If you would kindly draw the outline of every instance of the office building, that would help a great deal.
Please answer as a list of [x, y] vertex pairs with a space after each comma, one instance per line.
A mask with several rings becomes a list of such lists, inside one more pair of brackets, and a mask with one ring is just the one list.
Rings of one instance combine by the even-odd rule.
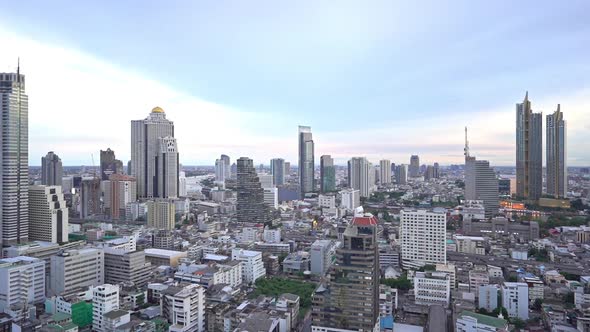
[[121, 160], [117, 160], [115, 156], [115, 152], [109, 148], [106, 150], [100, 150], [100, 168], [101, 180], [108, 180], [111, 175], [116, 174], [123, 174], [123, 163]]
[[410, 159], [409, 172], [409, 177], [418, 177], [420, 174], [420, 165], [419, 156], [417, 155], [412, 155]]
[[415, 303], [423, 305], [440, 305], [444, 307], [448, 307], [450, 300], [450, 295], [451, 285], [449, 276], [446, 272], [430, 271], [424, 272], [416, 272], [414, 279], [414, 289]]
[[252, 161], [251, 159], [244, 157], [240, 157], [237, 162], [238, 169], [237, 172], [237, 218], [238, 222], [266, 223], [268, 220], [268, 207], [265, 203], [264, 198], [264, 190], [260, 182]]
[[96, 178], [90, 178], [86, 179], [83, 179], [80, 184], [80, 200], [79, 205], [80, 218], [84, 219], [93, 215], [101, 213], [101, 183], [100, 179]]
[[142, 120], [133, 120], [131, 123], [131, 175], [136, 177], [138, 197], [145, 198], [159, 197], [154, 194], [154, 188], [158, 182], [156, 166], [157, 168], [156, 158], [160, 154], [161, 148], [159, 139], [163, 137], [174, 137], [174, 125], [172, 121], [166, 119], [165, 111], [159, 107], [154, 107], [148, 117]]
[[512, 282], [505, 282], [502, 286], [501, 290], [502, 292], [502, 306], [508, 311], [508, 316], [512, 318], [516, 317], [523, 320], [527, 320], [529, 312], [528, 286], [526, 283]]
[[56, 243], [63, 243], [68, 242], [68, 237], [69, 227], [68, 223], [69, 219], [69, 212], [60, 186], [29, 186], [29, 240], [35, 240]]
[[83, 249], [69, 249], [51, 256], [50, 261], [50, 286], [51, 294], [56, 295], [73, 294], [71, 293], [86, 289], [90, 286], [96, 286], [104, 283], [104, 254], [103, 249], [89, 248]]
[[336, 208], [336, 199], [335, 195], [319, 195], [318, 198], [318, 207], [328, 209], [332, 209]]
[[285, 177], [286, 179], [290, 177], [291, 171], [291, 166], [290, 162], [285, 162], [285, 173], [284, 171]]
[[542, 191], [542, 113], [533, 113], [527, 91], [523, 103], [516, 104], [516, 194], [520, 197], [532, 200], [540, 199]]
[[380, 160], [380, 176], [379, 176], [381, 185], [382, 184], [387, 184], [391, 183], [392, 178], [391, 173], [391, 161], [389, 160]]
[[232, 260], [236, 260], [242, 262], [242, 277], [244, 282], [249, 284], [253, 284], [257, 279], [264, 277], [266, 273], [262, 259], [262, 253], [257, 251], [253, 251], [240, 249], [232, 249]]
[[195, 284], [190, 284], [183, 286], [171, 286], [162, 291], [161, 303], [162, 317], [166, 319], [170, 325], [169, 332], [201, 332], [205, 331], [205, 290], [202, 286]]
[[271, 174], [263, 173], [258, 173], [258, 178], [261, 185], [263, 189], [276, 187], [275, 186], [273, 181], [273, 177]]
[[298, 162], [299, 181], [301, 194], [300, 197], [303, 198], [306, 193], [313, 192], [315, 189], [315, 184], [314, 169], [315, 165], [314, 160], [314, 142], [312, 136], [311, 127], [305, 126], [299, 126], [298, 135], [299, 149], [298, 147], [299, 164]]
[[546, 164], [547, 194], [559, 198], [563, 198], [567, 197], [567, 127], [566, 122], [563, 117], [563, 114], [560, 110], [560, 105], [558, 104], [557, 109], [554, 113], [546, 116]]
[[463, 234], [471, 236], [485, 236], [495, 238], [506, 236], [511, 236], [523, 242], [534, 240], [539, 238], [539, 224], [534, 221], [530, 221], [512, 222], [504, 217], [495, 217], [488, 221], [473, 221], [469, 219], [463, 220], [462, 229]]
[[226, 180], [231, 178], [231, 165], [230, 158], [228, 155], [222, 154], [220, 157], [220, 159], [224, 162], [225, 166], [224, 169], [224, 179]]
[[278, 209], [278, 190], [275, 186], [271, 188], [265, 188], [263, 189], [264, 193], [264, 202], [269, 208]]
[[93, 311], [92, 324], [93, 322], [93, 331], [100, 332], [104, 332], [108, 331], [106, 321], [105, 314], [115, 311], [119, 309], [119, 285], [103, 284], [93, 289], [92, 303]]
[[42, 157], [41, 176], [41, 184], [51, 186], [61, 186], [63, 177], [63, 167], [62, 162], [58, 155], [51, 151], [44, 157]]
[[275, 229], [271, 229], [267, 227], [266, 226], [263, 232], [263, 238], [264, 242], [269, 243], [280, 243], [281, 241], [281, 229], [279, 228]]
[[178, 198], [179, 166], [179, 157], [177, 143], [175, 138], [168, 136], [158, 138], [159, 149], [156, 158], [156, 181], [154, 181], [153, 196], [161, 198]]
[[348, 187], [359, 191], [361, 197], [369, 197], [372, 192], [374, 188], [374, 170], [372, 170], [372, 166], [365, 157], [354, 157], [348, 161]]
[[443, 212], [432, 212], [424, 210], [402, 210], [400, 214], [401, 226], [400, 225], [401, 248], [402, 264], [404, 269], [413, 268], [418, 268], [426, 264], [446, 263], [446, 214]]
[[284, 159], [280, 158], [276, 158], [271, 160], [270, 164], [271, 168], [271, 173], [273, 178], [273, 182], [275, 186], [280, 186], [284, 184], [285, 182], [285, 163]]
[[485, 255], [485, 240], [483, 237], [473, 236], [466, 236], [456, 235], [454, 238], [457, 248], [457, 252], [464, 253], [481, 255]]
[[498, 179], [494, 170], [490, 166], [488, 161], [482, 160], [477, 160], [475, 156], [470, 156], [469, 147], [467, 136], [467, 128], [465, 128], [465, 146], [464, 150], [465, 158], [465, 199], [473, 201], [483, 201], [486, 218], [490, 218], [497, 214], [499, 209], [499, 188]]
[[178, 192], [178, 196], [181, 197], [187, 197], [187, 179], [184, 171], [180, 171], [179, 173]]
[[222, 182], [226, 181], [226, 169], [230, 166], [227, 166], [224, 160], [220, 159], [216, 159], [215, 164], [215, 181]]
[[351, 189], [346, 189], [341, 191], [340, 190], [341, 200], [341, 207], [342, 207], [350, 211], [354, 211], [357, 208], [361, 206], [360, 201], [360, 192], [359, 190]]
[[0, 146], [2, 152], [0, 156], [0, 189], [1, 195], [0, 218], [0, 229], [1, 245], [6, 246], [27, 242], [29, 221], [28, 214], [28, 189], [29, 185], [28, 170], [28, 97], [25, 91], [25, 76], [20, 73], [20, 66], [15, 73], [0, 73], [0, 120], [2, 131]]
[[175, 203], [168, 200], [160, 199], [160, 200], [147, 201], [147, 221], [148, 227], [158, 229], [169, 230], [173, 230], [175, 225]]
[[187, 257], [187, 253], [185, 250], [184, 252], [154, 248], [144, 249], [146, 260], [153, 266], [161, 266], [161, 265], [173, 267], [173, 268], [177, 267], [181, 259]]
[[23, 256], [0, 259], [0, 311], [5, 312], [21, 307], [25, 304], [31, 307], [37, 304], [43, 303], [45, 299], [45, 261], [35, 258]]
[[151, 264], [145, 261], [145, 251], [128, 251], [123, 249], [105, 248], [104, 251], [104, 275], [106, 283], [121, 285], [119, 284], [133, 285], [136, 287], [142, 287], [146, 285], [149, 280], [151, 269]]
[[336, 187], [335, 168], [334, 161], [330, 155], [322, 155], [320, 158], [320, 187], [322, 193], [330, 192], [335, 191]]
[[343, 234], [343, 247], [336, 250], [336, 262], [330, 269], [328, 284], [320, 284], [313, 295], [312, 303], [312, 331], [331, 331], [335, 329], [358, 331], [373, 331], [379, 328], [379, 276], [378, 234], [377, 220], [372, 214], [360, 214], [355, 216]]
[[395, 174], [396, 184], [401, 185], [406, 185], [407, 183], [408, 173], [408, 169], [407, 165], [403, 164], [401, 165], [397, 165], [395, 169]]
[[311, 245], [310, 264], [310, 269], [311, 273], [321, 276], [325, 275], [328, 270], [332, 264], [333, 260], [333, 244], [332, 240], [317, 240]]
[[128, 203], [136, 202], [137, 196], [137, 190], [136, 192], [137, 184], [135, 178], [121, 174], [110, 174], [109, 180], [103, 181], [103, 188], [104, 192], [103, 203], [105, 209], [105, 213], [109, 215], [114, 220], [125, 220], [126, 216], [126, 211]]

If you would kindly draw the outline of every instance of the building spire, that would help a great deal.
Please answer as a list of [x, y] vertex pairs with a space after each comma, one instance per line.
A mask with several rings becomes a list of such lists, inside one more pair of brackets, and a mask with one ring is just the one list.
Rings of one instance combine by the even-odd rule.
[[464, 154], [466, 158], [469, 157], [469, 145], [467, 131], [467, 125], [465, 128], [465, 141]]
[[528, 89], [525, 94], [525, 96], [524, 100], [527, 101], [528, 101]]
[[557, 107], [557, 111], [559, 114], [560, 110], [560, 104], [558, 104]]
[[17, 57], [17, 82], [20, 84], [20, 57]]

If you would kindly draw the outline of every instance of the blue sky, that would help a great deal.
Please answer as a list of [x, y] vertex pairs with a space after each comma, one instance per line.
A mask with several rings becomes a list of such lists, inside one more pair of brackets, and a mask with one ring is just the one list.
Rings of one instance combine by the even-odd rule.
[[111, 146], [121, 159], [129, 159], [129, 120], [145, 117], [152, 106], [161, 105], [176, 124], [182, 163], [189, 164], [210, 164], [223, 152], [233, 157], [248, 156], [266, 164], [271, 157], [283, 157], [295, 163], [297, 124], [311, 125], [316, 143], [316, 155], [331, 154], [341, 163], [351, 156], [365, 156], [374, 161], [385, 157], [397, 163], [408, 163], [410, 154], [421, 154], [423, 162], [461, 163], [464, 125], [469, 125], [473, 153], [498, 165], [514, 164], [514, 107], [528, 89], [535, 110], [548, 114], [560, 103], [569, 125], [569, 165], [590, 165], [590, 26], [588, 1], [496, 1], [492, 2], [466, 1], [199, 1], [5, 1], [0, 12], [0, 40], [8, 40], [9, 50], [0, 52], [0, 70], [12, 69], [15, 56], [21, 55], [31, 101], [30, 131], [31, 165], [50, 149], [56, 151], [67, 164], [90, 164], [90, 154]]

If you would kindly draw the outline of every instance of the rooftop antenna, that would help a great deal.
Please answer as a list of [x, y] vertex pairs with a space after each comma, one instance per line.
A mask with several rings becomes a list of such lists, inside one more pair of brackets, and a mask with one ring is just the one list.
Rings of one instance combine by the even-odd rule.
[[467, 133], [467, 125], [465, 128], [465, 141], [464, 154], [466, 158], [470, 156], [469, 153], [469, 145]]

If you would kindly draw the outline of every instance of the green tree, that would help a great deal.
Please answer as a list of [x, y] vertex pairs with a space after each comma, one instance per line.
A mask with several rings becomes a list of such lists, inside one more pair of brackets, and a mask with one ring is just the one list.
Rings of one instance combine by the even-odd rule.
[[524, 328], [526, 325], [526, 323], [521, 319], [517, 318], [513, 318], [509, 321], [514, 325], [515, 328], [519, 330]]
[[536, 298], [534, 302], [532, 308], [535, 310], [540, 311], [542, 308], [543, 300], [539, 298]]
[[411, 289], [412, 285], [411, 281], [409, 279], [408, 280], [406, 275], [403, 275], [402, 277], [396, 278], [381, 279], [381, 284], [382, 284], [401, 290], [407, 290]]

